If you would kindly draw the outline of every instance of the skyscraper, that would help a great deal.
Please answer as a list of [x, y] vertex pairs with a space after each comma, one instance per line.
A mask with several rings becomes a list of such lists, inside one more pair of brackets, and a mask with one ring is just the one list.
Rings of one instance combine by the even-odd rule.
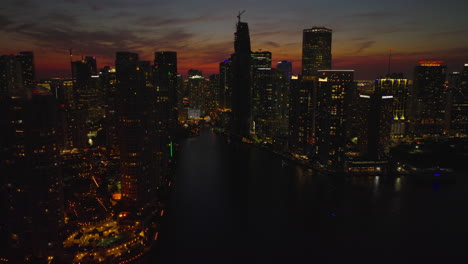
[[155, 145], [155, 135], [156, 131], [154, 98], [155, 98], [154, 88], [151, 84], [147, 82], [145, 72], [140, 66], [138, 59], [138, 54], [127, 52], [117, 52], [116, 57], [116, 72], [118, 100], [117, 105], [118, 127], [118, 134], [120, 150], [120, 171], [122, 191], [122, 198], [133, 203], [143, 203], [148, 201], [152, 192], [156, 186], [152, 186], [152, 183], [156, 182], [155, 161], [154, 151]]
[[408, 84], [408, 80], [401, 75], [393, 74], [394, 75], [384, 78], [376, 79], [375, 84], [375, 92], [381, 91], [382, 96], [392, 96], [391, 118], [391, 122], [390, 135], [393, 139], [397, 140], [402, 137], [406, 134], [406, 128], [408, 120], [407, 107], [409, 92]]
[[413, 88], [411, 94], [411, 131], [414, 136], [435, 136], [443, 134], [447, 96], [445, 84], [447, 67], [442, 65], [443, 61], [419, 61], [419, 65], [415, 67]]
[[449, 122], [449, 129], [450, 135], [460, 137], [468, 135], [468, 64], [465, 64], [461, 71], [462, 72], [455, 72], [449, 75], [449, 80], [448, 80], [450, 91], [450, 98], [448, 110]]
[[318, 70], [327, 70], [331, 69], [332, 63], [331, 47], [332, 45], [332, 30], [322, 27], [313, 27], [312, 29], [303, 29], [302, 61], [302, 76], [316, 76]]
[[335, 169], [343, 168], [344, 163], [344, 149], [346, 141], [345, 137], [347, 127], [349, 103], [349, 95], [354, 87], [354, 71], [350, 70], [318, 70], [318, 85], [316, 94], [315, 115], [315, 131], [316, 153], [320, 163]]
[[23, 85], [21, 65], [16, 56], [12, 55], [4, 55], [0, 57], [0, 94], [7, 94], [16, 93], [23, 89]]
[[250, 76], [251, 66], [251, 51], [249, 31], [248, 24], [240, 21], [240, 14], [238, 23], [237, 21], [234, 44], [234, 50], [235, 52], [232, 56], [233, 87], [232, 92], [232, 134], [242, 137], [249, 137], [250, 124], [251, 118], [250, 100], [251, 96], [251, 80]]
[[219, 104], [220, 108], [225, 109], [231, 109], [231, 105], [232, 85], [232, 61], [233, 60], [229, 59], [224, 61], [219, 64], [219, 70], [220, 74], [219, 81]]
[[282, 79], [290, 80], [292, 76], [292, 63], [285, 60], [282, 61], [277, 63], [277, 68], [282, 74], [283, 75]]
[[35, 79], [35, 78], [34, 56], [32, 51], [22, 51], [17, 55], [16, 56], [17, 58], [20, 63], [21, 67], [22, 77], [24, 87], [32, 88], [33, 83]]
[[312, 103], [313, 89], [314, 86], [312, 81], [308, 80], [304, 80], [299, 76], [292, 76], [291, 80], [290, 91], [289, 132], [289, 148], [292, 153], [303, 155], [310, 154], [310, 146], [312, 142], [313, 129], [312, 128], [313, 113], [312, 112], [313, 107]]
[[155, 52], [154, 67], [154, 83], [157, 88], [159, 94], [165, 94], [168, 99], [168, 117], [173, 123], [176, 119], [177, 95], [177, 53], [172, 51], [162, 51], [158, 52]]
[[260, 68], [271, 68], [272, 53], [268, 51], [257, 51], [251, 53], [252, 60], [251, 63], [252, 70], [254, 70]]
[[[26, 259], [39, 258], [45, 261], [48, 256], [54, 255], [61, 247], [60, 233], [64, 223], [62, 179], [58, 143], [58, 121], [57, 102], [54, 95], [45, 88], [37, 87], [21, 95], [0, 97], [0, 124], [2, 137], [0, 143], [0, 173], [1, 203], [0, 212], [2, 216], [0, 220], [0, 229], [1, 236], [0, 257], [9, 259], [13, 263], [28, 263]], [[8, 245], [3, 245], [4, 241]]]
[[279, 134], [279, 95], [278, 83], [279, 77], [275, 69], [267, 68], [258, 68], [254, 70], [252, 85], [252, 99], [251, 103], [252, 109], [251, 108], [252, 120], [255, 122], [254, 131], [259, 140], [265, 141], [271, 143], [275, 136]]
[[81, 111], [85, 117], [87, 122], [89, 131], [93, 130], [97, 130], [100, 126], [99, 122], [103, 117], [105, 113], [103, 108], [104, 94], [101, 88], [101, 84], [96, 68], [96, 58], [88, 56], [84, 60], [72, 62], [72, 76], [74, 80], [74, 91], [75, 111], [79, 112]]

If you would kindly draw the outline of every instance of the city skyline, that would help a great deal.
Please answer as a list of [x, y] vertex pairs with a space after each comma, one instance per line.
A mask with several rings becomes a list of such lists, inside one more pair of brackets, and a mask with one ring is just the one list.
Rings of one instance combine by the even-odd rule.
[[[189, 68], [199, 69], [206, 75], [219, 72], [218, 65], [233, 53], [232, 40], [237, 11], [247, 10], [242, 16], [242, 21], [249, 22], [252, 41], [252, 51], [272, 51], [273, 65], [282, 60], [293, 62], [293, 73], [300, 74], [302, 31], [313, 26], [323, 26], [333, 30], [333, 69], [355, 69], [357, 79], [372, 79], [387, 73], [388, 59], [388, 49], [392, 48], [392, 71], [404, 72], [410, 79], [417, 60], [430, 59], [445, 60], [449, 72], [458, 71], [468, 59], [467, 38], [468, 27], [463, 12], [466, 8], [464, 1], [449, 1], [442, 5], [435, 1], [413, 2], [393, 1], [389, 3], [374, 3], [370, 1], [361, 1], [350, 3], [343, 1], [320, 1], [312, 3], [297, 0], [285, 7], [282, 3], [258, 1], [254, 3], [240, 2], [232, 3], [205, 1], [194, 3], [183, 1], [168, 3], [149, 1], [101, 1], [97, 4], [90, 1], [29, 1], [7, 1], [0, 10], [1, 49], [3, 53], [16, 53], [21, 50], [30, 50], [34, 51], [38, 77], [70, 77], [69, 49], [74, 49], [75, 60], [85, 56], [96, 56], [99, 69], [107, 64], [113, 66], [115, 51], [127, 51], [139, 53], [142, 59], [152, 61], [155, 52], [166, 50], [176, 51], [179, 55], [179, 72], [185, 74]], [[433, 18], [433, 14], [439, 14], [438, 19]]]

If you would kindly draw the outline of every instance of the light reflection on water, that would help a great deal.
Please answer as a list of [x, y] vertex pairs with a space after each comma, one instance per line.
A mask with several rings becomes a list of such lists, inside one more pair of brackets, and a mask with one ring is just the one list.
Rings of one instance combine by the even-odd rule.
[[[458, 225], [456, 229], [450, 220], [442, 213], [454, 208], [460, 223], [468, 222], [467, 215], [453, 205], [453, 201], [465, 201], [459, 204], [468, 204], [468, 199], [462, 187], [458, 192], [452, 192], [454, 186], [448, 185], [421, 184], [408, 181], [406, 177], [374, 175], [362, 175], [352, 176], [323, 174], [290, 162], [282, 163], [282, 159], [265, 150], [227, 142], [225, 138], [210, 133], [205, 135], [202, 129], [200, 137], [187, 139], [178, 166], [178, 187], [172, 215], [178, 216], [168, 222], [175, 224], [173, 236], [178, 238], [173, 243], [184, 250], [193, 245], [192, 253], [204, 256], [178, 263], [201, 263], [205, 256], [201, 252], [219, 252], [210, 247], [225, 247], [219, 251], [230, 255], [241, 254], [260, 256], [271, 254], [295, 255], [320, 253], [334, 255], [355, 252], [372, 251], [376, 254], [396, 254], [402, 256], [409, 252], [423, 253], [434, 249], [438, 238], [450, 238], [451, 230], [464, 230], [468, 236], [468, 228]], [[446, 253], [450, 248], [457, 248], [457, 244], [448, 242], [442, 246]], [[431, 238], [424, 235], [426, 230], [435, 230]], [[204, 160], [208, 158], [218, 163], [211, 165]], [[193, 256], [178, 251], [178, 255]]]

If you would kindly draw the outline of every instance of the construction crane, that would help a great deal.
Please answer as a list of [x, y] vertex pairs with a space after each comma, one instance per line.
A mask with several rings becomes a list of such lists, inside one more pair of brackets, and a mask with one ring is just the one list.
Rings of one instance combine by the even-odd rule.
[[238, 22], [240, 22], [241, 15], [247, 10], [245, 10], [241, 11], [243, 12], [239, 12], [238, 16], [237, 14]]

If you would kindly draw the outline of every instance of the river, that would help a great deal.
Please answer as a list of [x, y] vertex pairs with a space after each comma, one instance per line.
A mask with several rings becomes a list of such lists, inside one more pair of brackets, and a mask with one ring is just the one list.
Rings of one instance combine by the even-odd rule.
[[208, 128], [203, 128], [199, 137], [189, 138], [182, 143], [175, 178], [174, 189], [163, 224], [159, 244], [155, 252], [155, 263], [242, 263], [246, 262], [271, 263], [311, 263], [317, 260], [333, 263], [371, 261], [377, 263], [393, 263], [420, 262], [424, 258], [440, 256], [456, 258], [468, 255], [468, 181], [460, 174], [456, 183], [413, 182], [403, 177], [362, 176], [352, 177], [327, 176], [288, 162], [284, 163], [281, 158], [265, 150], [240, 143], [230, 142], [224, 137], [215, 134]]

